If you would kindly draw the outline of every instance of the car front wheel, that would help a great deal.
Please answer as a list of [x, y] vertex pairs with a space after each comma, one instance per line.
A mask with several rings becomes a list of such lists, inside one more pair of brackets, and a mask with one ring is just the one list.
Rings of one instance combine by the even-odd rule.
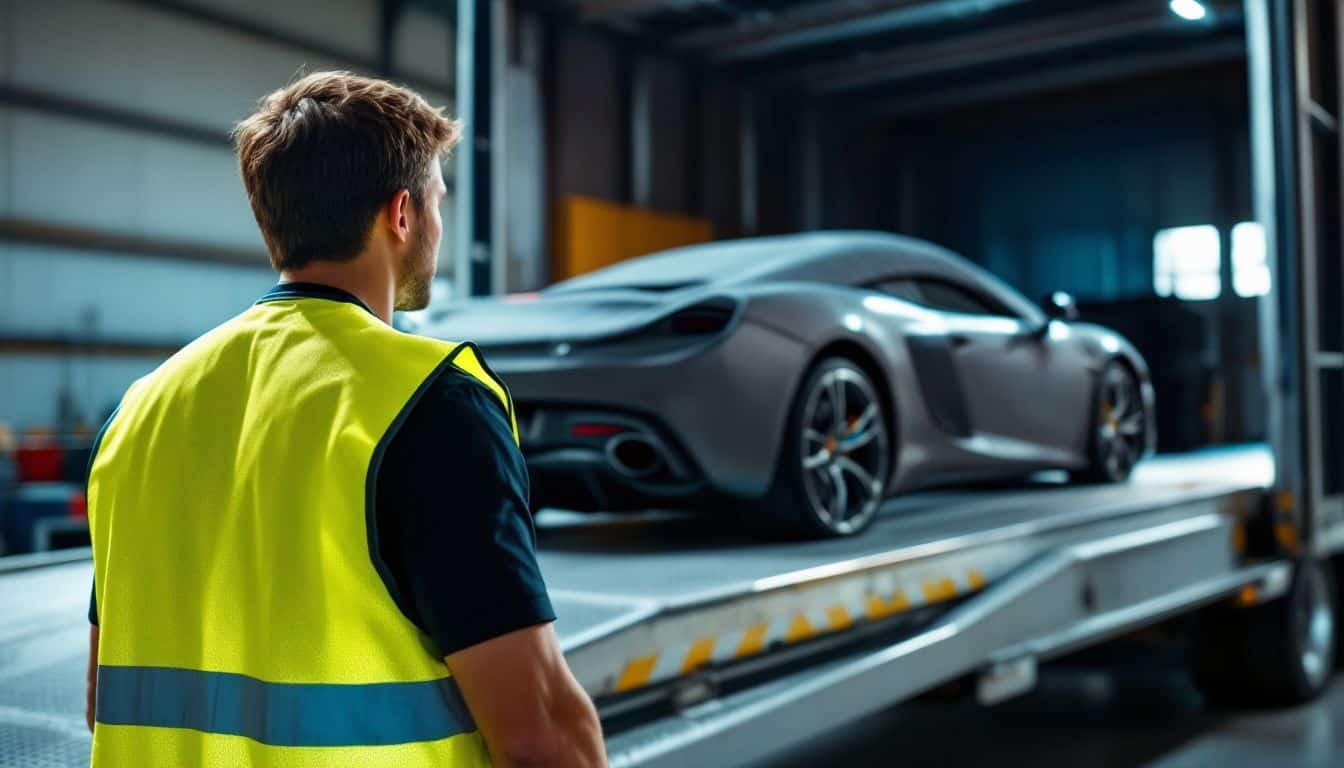
[[1126, 481], [1145, 451], [1147, 442], [1147, 416], [1138, 379], [1126, 365], [1118, 361], [1112, 361], [1104, 369], [1100, 378], [1091, 427], [1091, 465], [1080, 479], [1093, 482], [1116, 483]]

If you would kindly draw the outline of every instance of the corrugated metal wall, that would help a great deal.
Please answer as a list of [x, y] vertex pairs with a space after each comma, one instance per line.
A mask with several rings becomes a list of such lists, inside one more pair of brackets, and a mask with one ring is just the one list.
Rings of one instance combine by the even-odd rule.
[[[219, 0], [192, 5], [98, 0], [0, 0], [0, 223], [0, 420], [22, 427], [58, 423], [58, 403], [65, 399], [82, 422], [95, 426], [133, 379], [153, 368], [165, 354], [154, 349], [186, 341], [244, 308], [274, 281], [237, 172], [227, 133], [261, 96], [306, 71], [337, 68], [373, 74], [380, 59], [380, 12], [377, 0]], [[433, 104], [450, 106], [453, 77], [453, 28], [444, 17], [412, 9], [397, 24], [390, 56], [396, 76], [405, 78]], [[454, 204], [451, 194], [443, 207], [446, 238], [452, 238]], [[90, 340], [109, 342], [117, 354], [86, 352]], [[78, 340], [79, 346], [52, 343], [60, 339]]]

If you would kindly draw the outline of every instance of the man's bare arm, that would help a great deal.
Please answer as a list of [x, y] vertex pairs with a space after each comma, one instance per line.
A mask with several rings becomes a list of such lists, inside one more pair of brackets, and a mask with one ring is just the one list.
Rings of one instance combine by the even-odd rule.
[[96, 697], [99, 636], [99, 625], [90, 625], [89, 643], [90, 649], [87, 670], [86, 709], [86, 722], [91, 733], [94, 729], [95, 707]]
[[501, 636], [449, 655], [446, 660], [497, 768], [592, 768], [606, 765], [601, 728], [594, 705], [569, 671], [551, 624], [542, 624]]

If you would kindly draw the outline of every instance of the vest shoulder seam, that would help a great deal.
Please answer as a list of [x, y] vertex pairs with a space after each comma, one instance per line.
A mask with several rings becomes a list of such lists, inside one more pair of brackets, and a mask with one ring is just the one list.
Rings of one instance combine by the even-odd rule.
[[516, 429], [515, 417], [513, 400], [507, 386], [501, 377], [490, 368], [479, 348], [474, 342], [466, 341], [458, 343], [455, 349], [450, 353], [448, 360], [452, 365], [474, 379], [477, 377], [471, 372], [456, 364], [456, 359], [464, 349], [470, 349], [479, 367], [503, 393], [504, 406], [511, 429]]

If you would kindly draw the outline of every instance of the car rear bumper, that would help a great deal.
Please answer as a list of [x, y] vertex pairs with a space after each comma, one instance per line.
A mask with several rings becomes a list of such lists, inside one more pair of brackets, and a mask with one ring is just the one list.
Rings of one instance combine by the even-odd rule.
[[662, 425], [650, 418], [600, 409], [537, 405], [518, 403], [520, 436], [532, 483], [532, 503], [535, 508], [550, 507], [582, 511], [628, 511], [658, 508], [681, 508], [695, 504], [707, 495], [703, 475]]

